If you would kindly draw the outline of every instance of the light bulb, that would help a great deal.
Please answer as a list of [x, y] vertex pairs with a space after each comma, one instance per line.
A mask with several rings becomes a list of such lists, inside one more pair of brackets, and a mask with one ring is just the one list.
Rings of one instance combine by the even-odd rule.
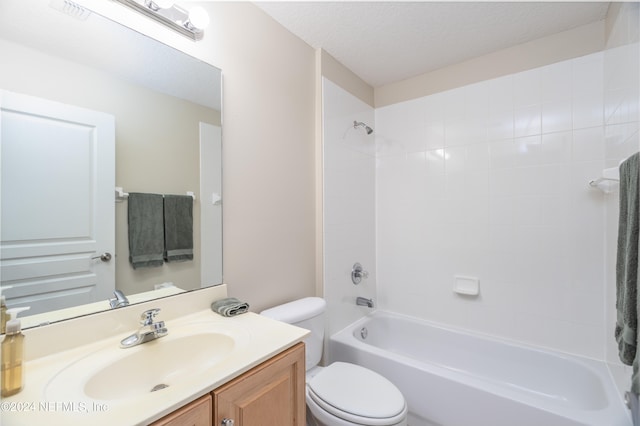
[[195, 6], [189, 10], [189, 15], [188, 20], [185, 24], [187, 27], [198, 30], [203, 30], [209, 25], [210, 19], [205, 9], [199, 6]]

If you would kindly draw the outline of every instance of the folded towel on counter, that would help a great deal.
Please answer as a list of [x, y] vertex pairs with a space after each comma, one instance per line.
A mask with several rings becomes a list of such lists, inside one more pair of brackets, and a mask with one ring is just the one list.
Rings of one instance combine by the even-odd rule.
[[249, 308], [249, 304], [232, 297], [216, 301], [212, 303], [211, 308], [214, 312], [226, 317], [230, 317], [234, 316], [248, 312]]
[[640, 154], [636, 153], [623, 162], [620, 166], [620, 194], [619, 199], [620, 207], [619, 214], [616, 271], [616, 299], [617, 319], [615, 329], [615, 337], [618, 344], [619, 358], [624, 364], [633, 365], [633, 373], [631, 390], [635, 393], [640, 393], [639, 358], [639, 351], [637, 351], [639, 333], [638, 324], [638, 277], [638, 260], [640, 208]]
[[164, 226], [165, 244], [164, 257], [167, 262], [171, 262], [193, 260], [193, 197], [186, 195], [164, 195]]
[[145, 267], [153, 267], [162, 266], [163, 262], [164, 240], [163, 213], [163, 196], [158, 194], [130, 193], [128, 199], [128, 228], [129, 250], [129, 259], [134, 269]]

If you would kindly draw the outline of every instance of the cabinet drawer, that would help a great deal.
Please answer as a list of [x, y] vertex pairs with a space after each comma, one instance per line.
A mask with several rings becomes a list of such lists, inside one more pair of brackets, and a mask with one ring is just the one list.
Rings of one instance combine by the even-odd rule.
[[212, 426], [212, 397], [209, 395], [205, 395], [155, 422], [150, 426]]

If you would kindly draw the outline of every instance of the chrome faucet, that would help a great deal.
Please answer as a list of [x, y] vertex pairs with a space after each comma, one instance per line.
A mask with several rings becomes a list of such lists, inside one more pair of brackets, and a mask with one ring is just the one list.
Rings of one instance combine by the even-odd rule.
[[375, 307], [374, 306], [374, 303], [372, 299], [368, 299], [363, 297], [357, 297], [356, 302], [357, 305], [360, 306], [365, 306], [371, 308]]
[[113, 309], [129, 305], [129, 302], [127, 298], [121, 290], [115, 290], [114, 293], [114, 298], [108, 300], [112, 309]]
[[167, 335], [168, 331], [165, 325], [164, 321], [154, 322], [154, 318], [156, 317], [160, 310], [159, 308], [144, 311], [140, 317], [140, 321], [141, 327], [137, 332], [120, 341], [121, 348], [129, 348]]

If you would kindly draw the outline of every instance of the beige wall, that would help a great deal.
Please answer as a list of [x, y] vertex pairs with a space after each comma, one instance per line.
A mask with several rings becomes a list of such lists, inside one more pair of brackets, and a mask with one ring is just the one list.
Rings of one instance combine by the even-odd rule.
[[117, 4], [100, 0], [80, 0], [88, 7], [222, 69], [223, 81], [223, 276], [231, 295], [248, 301], [253, 311], [258, 311], [275, 304], [315, 294], [315, 100], [315, 53], [312, 48], [286, 30], [250, 2], [202, 2], [212, 20], [201, 41], [194, 42], [163, 28]]
[[546, 37], [538, 39], [427, 73], [398, 82], [375, 88], [375, 108], [425, 96], [474, 83], [542, 66], [604, 50], [605, 21], [600, 21]]
[[315, 53], [312, 48], [290, 33], [251, 3], [206, 3], [222, 41], [219, 66], [223, 69], [224, 83], [223, 130], [223, 274], [231, 295], [248, 301], [255, 312], [281, 302], [315, 294], [315, 157], [314, 144], [315, 108]]
[[325, 51], [320, 48], [318, 58], [320, 64], [321, 76], [325, 77], [338, 85], [370, 106], [374, 106], [374, 88], [368, 84]]

